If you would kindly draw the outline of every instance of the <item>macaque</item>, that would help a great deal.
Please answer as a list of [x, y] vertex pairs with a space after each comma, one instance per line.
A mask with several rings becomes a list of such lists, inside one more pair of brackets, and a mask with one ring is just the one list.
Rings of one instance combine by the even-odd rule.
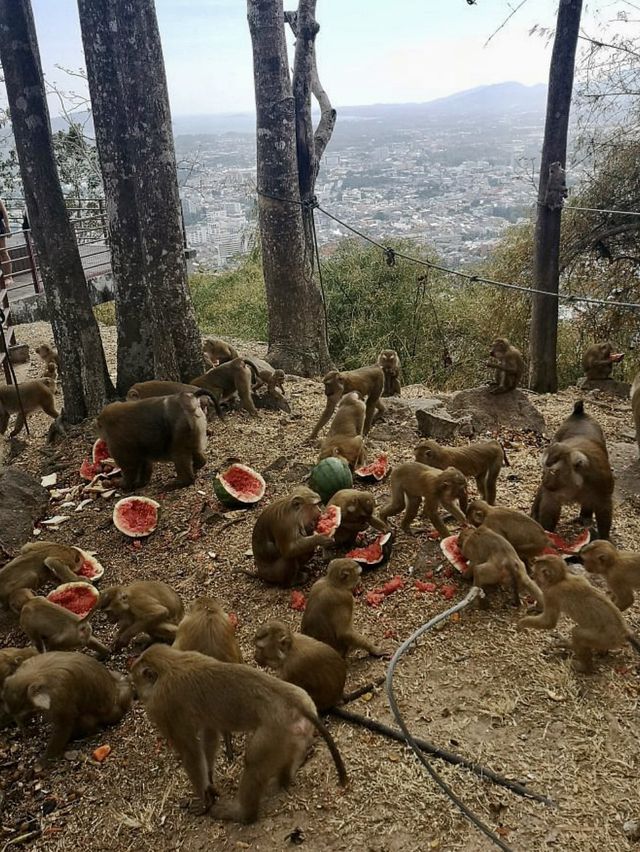
[[370, 493], [353, 489], [342, 489], [335, 493], [327, 505], [340, 507], [341, 513], [341, 522], [333, 537], [336, 547], [349, 547], [355, 544], [357, 535], [371, 526], [383, 533], [388, 530], [388, 525], [376, 515], [376, 505], [374, 496]]
[[305, 486], [298, 486], [288, 495], [274, 501], [264, 509], [256, 521], [252, 536], [252, 546], [256, 569], [259, 577], [267, 582], [290, 586], [305, 577], [299, 572], [308, 563], [317, 547], [329, 547], [333, 545], [333, 539], [325, 535], [314, 533], [315, 526], [321, 513], [319, 506], [320, 496]]
[[493, 342], [489, 354], [489, 358], [486, 362], [486, 366], [495, 370], [495, 379], [491, 386], [491, 393], [498, 394], [512, 391], [519, 385], [524, 369], [524, 363], [521, 352], [505, 338], [496, 338]]
[[253, 418], [258, 416], [256, 408], [251, 396], [252, 372], [242, 358], [237, 358], [212, 368], [202, 375], [191, 380], [190, 384], [203, 388], [215, 394], [220, 402], [227, 402], [237, 395], [239, 396], [243, 407]]
[[206, 363], [213, 367], [230, 361], [239, 358], [239, 355], [235, 348], [228, 343], [218, 338], [208, 338], [204, 340], [203, 349], [203, 355]]
[[588, 544], [581, 549], [579, 555], [585, 570], [590, 573], [602, 575], [605, 579], [616, 606], [622, 611], [628, 609], [634, 602], [634, 590], [640, 588], [640, 554], [629, 551], [617, 550], [609, 541], [597, 540]]
[[636, 435], [636, 441], [640, 453], [640, 372], [635, 377], [631, 388], [630, 395], [632, 411]]
[[161, 581], [151, 581], [139, 580], [126, 586], [118, 585], [107, 588], [101, 592], [97, 608], [105, 610], [110, 620], [117, 624], [118, 631], [113, 647], [114, 652], [126, 647], [139, 633], [145, 633], [153, 641], [166, 641], [171, 642], [175, 639], [178, 625], [184, 614], [183, 604], [176, 592], [167, 584]]
[[527, 628], [552, 629], [556, 627], [561, 613], [567, 614], [576, 624], [572, 631], [570, 640], [561, 642], [559, 646], [571, 648], [574, 654], [572, 665], [576, 671], [588, 673], [592, 671], [592, 650], [605, 651], [619, 647], [628, 641], [638, 650], [640, 646], [617, 608], [604, 593], [592, 586], [586, 578], [569, 572], [563, 559], [558, 556], [545, 556], [535, 559], [533, 577], [542, 590], [544, 598], [544, 611], [539, 615], [525, 617], [518, 622], [517, 629], [522, 630]]
[[158, 397], [171, 396], [182, 393], [194, 394], [198, 399], [206, 414], [210, 403], [213, 406], [219, 418], [223, 419], [219, 403], [215, 395], [211, 392], [197, 386], [178, 382], [154, 380], [133, 384], [127, 393], [126, 400], [128, 401]]
[[279, 395], [281, 393], [284, 397], [284, 388], [285, 374], [282, 369], [275, 369], [267, 362], [259, 358], [252, 356], [244, 356], [243, 359], [252, 372], [253, 376], [253, 389], [255, 390], [265, 385], [269, 394]]
[[359, 466], [364, 460], [364, 455], [362, 431], [364, 426], [366, 407], [363, 401], [357, 393], [351, 392], [341, 398], [327, 436], [323, 440], [319, 456], [319, 460], [332, 456], [338, 456], [344, 458], [352, 469]]
[[437, 511], [440, 505], [462, 524], [467, 524], [464, 512], [467, 507], [467, 496], [466, 477], [458, 470], [451, 466], [443, 471], [415, 462], [407, 462], [396, 467], [390, 476], [391, 500], [380, 511], [379, 516], [385, 522], [389, 516], [395, 515], [406, 508], [401, 527], [405, 532], [410, 532], [410, 525], [417, 515], [421, 501], [424, 497], [422, 517], [428, 518], [443, 538], [451, 534]]
[[59, 583], [76, 582], [79, 578], [77, 574], [85, 560], [83, 554], [76, 548], [45, 541], [39, 541], [25, 544], [17, 556], [0, 569], [0, 606], [7, 607], [14, 592], [21, 589], [37, 590], [46, 583], [56, 579]]
[[503, 446], [497, 441], [476, 442], [464, 447], [443, 447], [433, 440], [422, 440], [414, 450], [414, 455], [417, 462], [443, 470], [450, 466], [457, 469], [467, 477], [474, 476], [480, 496], [491, 505], [495, 505], [496, 495], [496, 482], [503, 464], [508, 464]]
[[[53, 348], [47, 344], [42, 344], [35, 348], [35, 352], [39, 355], [45, 367], [45, 371], [44, 375], [49, 376], [53, 373], [53, 377], [57, 376], [60, 368], [60, 364], [57, 349]], [[52, 363], [54, 367], [53, 371], [50, 370], [50, 366]]]
[[519, 557], [527, 564], [536, 556], [540, 555], [551, 544], [542, 526], [529, 516], [522, 512], [509, 508], [492, 506], [481, 500], [474, 500], [469, 504], [466, 516], [467, 522], [476, 527], [482, 526], [495, 532], [507, 540], [515, 549]]
[[525, 566], [510, 543], [499, 534], [484, 526], [476, 528], [466, 528], [461, 531], [458, 542], [462, 554], [468, 561], [474, 584], [482, 589], [494, 585], [510, 586], [512, 590], [512, 598], [514, 606], [520, 606], [520, 593], [528, 592], [542, 608], [544, 602], [541, 590], [528, 576]]
[[118, 723], [130, 707], [132, 696], [131, 688], [125, 676], [107, 669], [95, 659], [78, 652], [53, 651], [31, 657], [22, 663], [15, 673], [5, 679], [2, 696], [6, 710], [21, 727], [32, 716], [40, 713], [53, 728], [44, 755], [46, 761], [62, 755], [69, 740], [94, 734], [101, 728]]
[[614, 364], [620, 362], [624, 357], [623, 353], [616, 353], [611, 343], [607, 341], [603, 343], [597, 343], [590, 346], [585, 350], [582, 360], [582, 364], [585, 376], [589, 380], [606, 380], [611, 378], [612, 369]]
[[57, 418], [59, 414], [55, 407], [54, 394], [56, 388], [55, 380], [45, 377], [40, 379], [27, 381], [20, 383], [17, 391], [15, 385], [7, 385], [0, 387], [0, 435], [5, 435], [11, 414], [17, 414], [14, 427], [10, 433], [10, 437], [14, 437], [21, 431], [25, 424], [27, 416], [34, 411], [40, 409], [53, 418]]
[[[191, 783], [204, 808], [213, 818], [249, 823], [258, 819], [260, 803], [268, 783], [272, 780], [285, 787], [291, 783], [303, 761], [316, 728], [326, 742], [335, 763], [341, 784], [347, 784], [346, 770], [333, 739], [319, 718], [312, 700], [303, 689], [241, 664], [221, 663], [197, 652], [180, 651], [168, 646], [155, 645], [144, 652], [132, 666], [131, 675], [137, 693], [144, 705], [150, 721], [169, 742], [177, 753]], [[252, 733], [246, 745], [244, 769], [236, 799], [216, 801], [218, 794], [214, 784], [215, 762], [220, 732], [243, 731]]]
[[380, 352], [376, 364], [383, 369], [384, 377], [384, 389], [382, 395], [384, 397], [401, 396], [402, 369], [400, 360], [396, 350], [387, 349]]
[[67, 609], [52, 602], [44, 597], [35, 595], [30, 589], [19, 589], [11, 597], [10, 603], [13, 611], [19, 614], [19, 625], [38, 652], [80, 650], [85, 647], [95, 651], [101, 659], [109, 655], [109, 649], [93, 636], [91, 626], [86, 617], [82, 618]]
[[597, 422], [583, 411], [583, 402], [575, 403], [573, 414], [565, 420], [556, 434], [554, 442], [544, 452], [541, 459], [543, 471], [542, 480], [535, 497], [531, 514], [546, 530], [554, 531], [560, 518], [563, 505], [573, 503], [580, 504], [580, 520], [585, 525], [590, 525], [594, 511], [599, 538], [608, 539], [612, 520], [612, 499], [614, 482], [604, 438]]
[[362, 568], [355, 560], [342, 558], [332, 560], [329, 564], [326, 575], [314, 583], [310, 591], [301, 624], [301, 632], [332, 647], [343, 657], [353, 648], [362, 648], [372, 656], [383, 657], [386, 652], [366, 637], [355, 630], [353, 625], [354, 589], [359, 584]]
[[325, 408], [313, 429], [310, 438], [315, 439], [331, 417], [338, 403], [344, 394], [356, 391], [362, 398], [366, 398], [366, 413], [363, 431], [364, 436], [368, 433], [374, 420], [374, 416], [380, 416], [385, 410], [384, 404], [380, 400], [384, 386], [384, 374], [381, 368], [376, 365], [357, 369], [352, 371], [340, 372], [333, 370], [327, 373], [323, 379], [325, 394], [327, 398]]
[[274, 669], [278, 678], [303, 688], [310, 696], [319, 712], [324, 712], [341, 701], [347, 672], [345, 660], [332, 647], [309, 636], [293, 633], [287, 625], [280, 621], [272, 620], [258, 628], [253, 640], [255, 648], [254, 657], [258, 665]]
[[56, 393], [58, 389], [57, 381], [58, 375], [58, 370], [54, 361], [50, 361], [46, 363], [46, 364], [43, 376], [53, 382], [53, 392]]
[[35, 648], [31, 647], [24, 648], [10, 647], [0, 649], [0, 729], [4, 728], [11, 722], [11, 718], [4, 708], [1, 699], [4, 682], [9, 676], [15, 672], [24, 661], [34, 656], [38, 653]]
[[132, 491], [146, 486], [151, 479], [154, 461], [172, 461], [175, 467], [176, 477], [172, 487], [182, 487], [194, 484], [196, 472], [206, 465], [207, 425], [206, 416], [196, 395], [188, 393], [180, 393], [170, 396], [111, 403], [104, 408], [97, 419], [98, 434], [105, 440], [114, 459], [123, 472], [122, 491]]

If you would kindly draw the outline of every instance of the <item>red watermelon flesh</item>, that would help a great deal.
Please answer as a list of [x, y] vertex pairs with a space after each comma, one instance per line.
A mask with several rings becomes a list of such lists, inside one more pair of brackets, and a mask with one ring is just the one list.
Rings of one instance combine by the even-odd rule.
[[373, 542], [364, 547], [354, 549], [345, 554], [345, 558], [351, 558], [364, 565], [372, 566], [376, 566], [384, 562], [389, 557], [391, 548], [391, 533], [383, 533], [376, 538]]
[[291, 592], [290, 601], [290, 605], [291, 609], [301, 612], [305, 610], [306, 606], [306, 600], [304, 594], [299, 591], [295, 590]]
[[111, 457], [107, 444], [103, 439], [99, 439], [93, 444], [92, 455], [93, 464], [100, 464]]
[[370, 464], [366, 465], [355, 470], [356, 475], [360, 478], [372, 478], [379, 481], [385, 477], [389, 469], [388, 457], [386, 453], [383, 453]]
[[234, 465], [227, 470], [224, 475], [224, 480], [235, 491], [244, 495], [253, 496], [262, 496], [263, 490], [262, 484], [256, 476], [247, 472], [240, 465]]
[[118, 530], [128, 536], [135, 538], [149, 535], [156, 529], [158, 521], [158, 512], [160, 505], [155, 501], [148, 498], [137, 496], [120, 499], [115, 505], [113, 512], [113, 521]]
[[470, 575], [469, 565], [467, 561], [460, 550], [458, 542], [459, 536], [456, 534], [442, 540], [440, 544], [442, 551], [449, 561], [459, 573], [466, 577]]
[[99, 463], [94, 465], [88, 458], [83, 460], [79, 473], [82, 479], [89, 481], [93, 480], [95, 476], [102, 472], [102, 465]]
[[51, 602], [63, 607], [81, 617], [86, 616], [95, 606], [98, 600], [99, 595], [96, 589], [88, 583], [66, 583], [52, 591], [47, 597]]
[[385, 596], [383, 592], [378, 590], [372, 590], [367, 592], [366, 599], [366, 604], [373, 607], [378, 607], [384, 602]]
[[419, 592], [427, 592], [431, 593], [435, 591], [437, 587], [435, 583], [429, 582], [424, 582], [419, 580], [415, 580], [414, 584], [414, 588]]
[[104, 573], [104, 569], [100, 564], [97, 559], [90, 554], [80, 550], [83, 556], [83, 561], [80, 567], [76, 573], [78, 576], [83, 577], [92, 581], [100, 578]]
[[328, 536], [332, 536], [336, 531], [340, 525], [341, 521], [341, 509], [337, 506], [328, 506], [318, 519], [315, 529], [316, 533]]
[[548, 548], [545, 549], [544, 554], [558, 552], [568, 554], [580, 552], [582, 547], [589, 543], [591, 537], [589, 529], [585, 529], [578, 537], [571, 542], [567, 542], [558, 534], [546, 531], [545, 532], [550, 542], [551, 548], [555, 548], [555, 551]]

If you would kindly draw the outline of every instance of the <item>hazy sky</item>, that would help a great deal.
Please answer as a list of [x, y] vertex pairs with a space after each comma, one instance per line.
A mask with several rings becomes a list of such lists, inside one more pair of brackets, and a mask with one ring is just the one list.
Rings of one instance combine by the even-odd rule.
[[[381, 102], [424, 101], [474, 86], [510, 80], [531, 84], [546, 81], [551, 50], [545, 39], [528, 33], [534, 23], [553, 28], [558, 0], [529, 0], [485, 48], [484, 43], [520, 0], [479, 0], [471, 6], [464, 0], [318, 0], [317, 16], [322, 28], [318, 40], [318, 58], [321, 80], [337, 106]], [[250, 41], [247, 24], [245, 0], [156, 0], [173, 115], [253, 110], [253, 88]], [[32, 0], [45, 74], [64, 87], [79, 89], [79, 84], [57, 71], [56, 64], [77, 68], [84, 64], [75, 0]], [[603, 0], [590, 5], [605, 8], [618, 4]], [[289, 0], [284, 7], [295, 8], [295, 0]], [[588, 7], [584, 25], [589, 28]], [[52, 112], [59, 112], [51, 101]]]

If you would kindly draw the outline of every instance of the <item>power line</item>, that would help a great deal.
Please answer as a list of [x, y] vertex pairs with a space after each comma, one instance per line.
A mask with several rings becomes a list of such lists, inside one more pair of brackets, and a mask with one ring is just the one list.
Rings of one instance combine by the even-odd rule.
[[636, 211], [619, 210], [585, 207], [580, 206], [564, 205], [563, 209], [591, 212], [595, 212], [619, 215], [624, 215], [640, 217], [640, 212]]

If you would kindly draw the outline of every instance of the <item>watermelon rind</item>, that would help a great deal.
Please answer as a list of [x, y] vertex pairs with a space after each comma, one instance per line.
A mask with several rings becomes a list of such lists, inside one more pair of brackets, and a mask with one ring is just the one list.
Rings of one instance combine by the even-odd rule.
[[[393, 536], [391, 532], [380, 534], [374, 541], [369, 543], [366, 547], [356, 548], [345, 554], [345, 558], [352, 558], [364, 568], [375, 568], [380, 567], [388, 561], [391, 553], [393, 542]], [[361, 554], [375, 544], [379, 545], [381, 549], [381, 557], [376, 561], [372, 561]]]
[[72, 588], [81, 587], [90, 589], [94, 597], [94, 602], [92, 608], [87, 612], [91, 612], [97, 605], [100, 595], [97, 589], [87, 580], [84, 581], [70, 582], [59, 585], [51, 592], [47, 595], [47, 599], [59, 606], [64, 606], [54, 599], [55, 595]]
[[94, 556], [80, 548], [76, 548], [82, 555], [84, 560], [90, 563], [95, 573], [90, 577], [83, 577], [84, 580], [92, 583], [101, 578], [104, 573], [104, 568]]
[[320, 533], [330, 537], [334, 535], [341, 523], [341, 507], [332, 505], [326, 508], [325, 510], [318, 519], [315, 531], [319, 533], [318, 527], [322, 521], [327, 520], [327, 515], [332, 514], [334, 517], [334, 526], [327, 532]]
[[[355, 475], [360, 479], [364, 481], [380, 481], [386, 477], [389, 471], [390, 466], [389, 465], [387, 453], [383, 453], [370, 464], [365, 465], [355, 470]], [[372, 468], [381, 461], [384, 462], [384, 469], [381, 475], [376, 475]]]
[[[150, 498], [139, 496], [131, 496], [123, 498], [116, 503], [113, 510], [113, 520], [114, 524], [119, 531], [125, 535], [132, 538], [140, 538], [147, 537], [156, 530], [158, 521], [160, 504]], [[155, 521], [152, 526], [142, 531], [134, 531], [128, 528], [120, 515], [123, 508], [128, 503], [144, 503], [155, 508], [156, 512]]]
[[353, 486], [353, 478], [348, 465], [345, 461], [335, 457], [328, 457], [319, 462], [311, 471], [308, 481], [310, 488], [317, 493], [325, 504], [336, 492]]
[[[225, 470], [217, 474], [213, 480], [213, 487], [216, 495], [220, 502], [229, 507], [248, 507], [254, 505], [263, 498], [266, 490], [266, 483], [263, 477], [255, 470], [245, 465], [234, 463]], [[229, 482], [225, 481], [225, 476], [234, 469], [242, 471], [254, 477], [259, 483], [261, 487], [257, 494], [244, 494], [233, 488]]]
[[[465, 575], [468, 573], [468, 563], [464, 558], [458, 546], [459, 534], [454, 534], [445, 538], [440, 540], [440, 546], [443, 553], [451, 564], [460, 574]], [[460, 552], [460, 558], [456, 555]], [[453, 545], [457, 546], [454, 549]]]
[[111, 458], [110, 452], [106, 443], [103, 439], [99, 438], [93, 445], [92, 450], [92, 458], [93, 464], [100, 464]]

